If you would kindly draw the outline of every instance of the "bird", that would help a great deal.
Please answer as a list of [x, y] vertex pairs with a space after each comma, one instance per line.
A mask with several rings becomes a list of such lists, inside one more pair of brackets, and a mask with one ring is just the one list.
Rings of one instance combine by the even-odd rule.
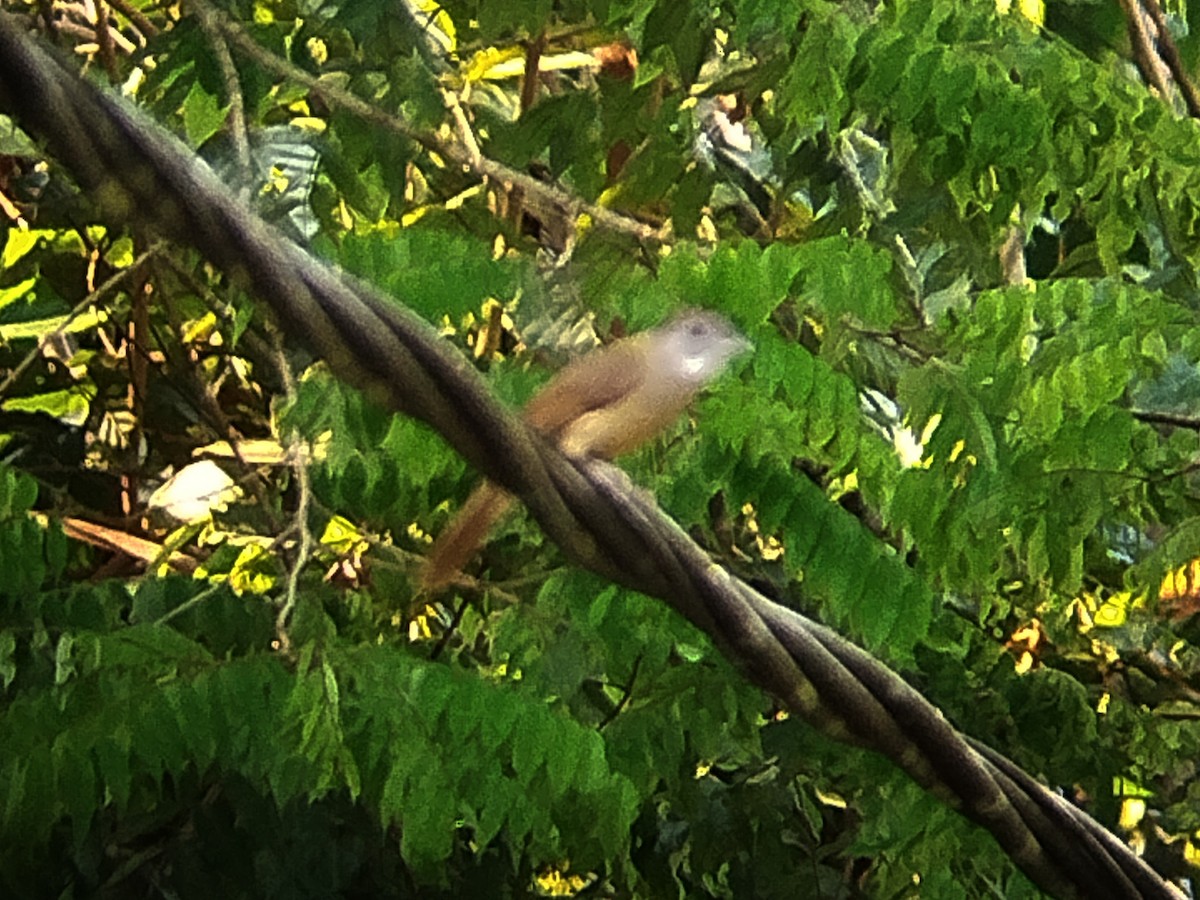
[[[565, 454], [609, 460], [637, 448], [663, 431], [682, 413], [697, 393], [724, 370], [731, 359], [753, 348], [726, 317], [711, 311], [688, 308], [662, 325], [589, 352], [566, 366], [525, 405], [522, 415], [527, 424], [555, 442]], [[473, 491], [446, 529], [435, 540], [420, 571], [420, 584], [425, 592], [438, 592], [453, 581], [485, 541], [490, 530], [516, 499], [492, 481], [485, 481]]]

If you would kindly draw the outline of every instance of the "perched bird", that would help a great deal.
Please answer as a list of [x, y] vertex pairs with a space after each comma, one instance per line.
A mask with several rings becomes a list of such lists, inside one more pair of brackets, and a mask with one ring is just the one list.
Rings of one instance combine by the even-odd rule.
[[[593, 351], [568, 365], [528, 402], [522, 414], [528, 424], [555, 441], [565, 453], [610, 459], [636, 448], [660, 433], [681, 414], [697, 392], [722, 371], [731, 358], [751, 347], [727, 319], [710, 311], [688, 310], [661, 326]], [[421, 573], [422, 587], [432, 591], [447, 586], [481, 546], [490, 530], [515, 499], [489, 480], [475, 489], [445, 531], [435, 541]]]

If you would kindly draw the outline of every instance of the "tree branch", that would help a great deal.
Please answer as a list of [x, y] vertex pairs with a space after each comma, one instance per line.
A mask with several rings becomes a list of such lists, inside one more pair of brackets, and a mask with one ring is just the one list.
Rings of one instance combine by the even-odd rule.
[[237, 24], [201, 0], [190, 0], [193, 8], [209, 10], [216, 26], [238, 50], [272, 73], [304, 85], [331, 106], [343, 109], [409, 140], [483, 178], [492, 179], [556, 209], [574, 221], [585, 215], [593, 226], [628, 236], [640, 242], [662, 244], [668, 241], [667, 228], [657, 228], [628, 216], [587, 202], [567, 191], [477, 153], [478, 149], [458, 144], [427, 133], [346, 91], [319, 80], [264, 49]]
[[1200, 95], [1188, 76], [1158, 0], [1142, 0], [1148, 13], [1155, 25], [1158, 33], [1157, 38], [1158, 54], [1166, 65], [1175, 83], [1179, 86], [1190, 116], [1194, 118], [1200, 118]]

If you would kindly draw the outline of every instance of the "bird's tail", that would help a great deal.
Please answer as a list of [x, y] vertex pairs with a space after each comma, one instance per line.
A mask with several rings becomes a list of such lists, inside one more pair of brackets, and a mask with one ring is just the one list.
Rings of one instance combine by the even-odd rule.
[[420, 574], [421, 586], [425, 591], [436, 591], [448, 585], [477, 552], [491, 529], [513, 503], [514, 497], [490, 481], [486, 481], [473, 491], [449, 525], [435, 540]]

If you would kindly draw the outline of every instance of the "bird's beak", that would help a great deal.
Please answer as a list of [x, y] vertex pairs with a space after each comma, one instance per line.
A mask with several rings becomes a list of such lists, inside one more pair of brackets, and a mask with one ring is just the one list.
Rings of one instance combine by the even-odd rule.
[[743, 336], [739, 334], [726, 339], [729, 345], [731, 356], [736, 356], [753, 350], [753, 345], [751, 341]]

